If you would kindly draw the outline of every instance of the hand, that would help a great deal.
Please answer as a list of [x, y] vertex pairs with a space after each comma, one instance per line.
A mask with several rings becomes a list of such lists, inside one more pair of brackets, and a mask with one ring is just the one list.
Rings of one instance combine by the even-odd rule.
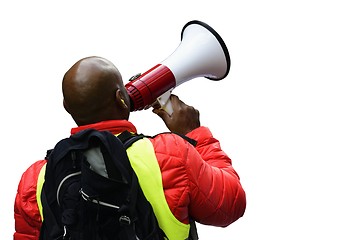
[[153, 112], [159, 116], [164, 122], [169, 130], [172, 132], [184, 135], [197, 128], [200, 127], [199, 111], [193, 107], [187, 105], [178, 98], [178, 96], [171, 94], [170, 99], [173, 109], [173, 113], [170, 115], [158, 105], [154, 105]]

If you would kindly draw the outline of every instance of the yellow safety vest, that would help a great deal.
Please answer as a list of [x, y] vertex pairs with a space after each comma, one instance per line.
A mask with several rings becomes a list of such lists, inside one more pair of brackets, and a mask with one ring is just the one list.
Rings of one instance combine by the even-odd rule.
[[[152, 206], [158, 222], [161, 228], [164, 232], [169, 240], [186, 240], [189, 236], [190, 228], [190, 224], [185, 224], [177, 220], [175, 216], [172, 213], [167, 203], [163, 189], [161, 171], [151, 142], [148, 138], [144, 138], [137, 141], [128, 148], [127, 151], [130, 162], [138, 178], [141, 187], [145, 196]], [[40, 198], [41, 194], [41, 190], [44, 182], [46, 164], [44, 164], [38, 177], [37, 186], [37, 201], [39, 208], [42, 221], [43, 219], [42, 207]]]

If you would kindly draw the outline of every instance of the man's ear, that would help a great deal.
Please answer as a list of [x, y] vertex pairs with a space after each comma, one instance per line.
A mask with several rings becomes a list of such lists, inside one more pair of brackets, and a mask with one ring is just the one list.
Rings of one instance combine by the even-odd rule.
[[121, 105], [121, 108], [126, 109], [128, 109], [128, 106], [125, 101], [125, 95], [124, 97], [120, 90], [119, 88], [116, 92], [116, 100], [120, 107]]

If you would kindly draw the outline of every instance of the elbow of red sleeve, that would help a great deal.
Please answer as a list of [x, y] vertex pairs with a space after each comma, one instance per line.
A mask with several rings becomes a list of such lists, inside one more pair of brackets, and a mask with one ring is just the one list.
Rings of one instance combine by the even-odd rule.
[[227, 215], [226, 219], [221, 226], [222, 227], [226, 227], [233, 223], [242, 217], [243, 217], [246, 209], [246, 195], [243, 189], [241, 188], [238, 192], [236, 196], [233, 200], [232, 206], [230, 211], [225, 215]]

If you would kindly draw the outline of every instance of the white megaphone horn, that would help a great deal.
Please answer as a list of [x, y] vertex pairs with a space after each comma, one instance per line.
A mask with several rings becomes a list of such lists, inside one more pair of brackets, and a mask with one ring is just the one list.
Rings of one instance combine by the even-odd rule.
[[172, 107], [169, 98], [172, 90], [183, 83], [192, 79], [199, 77], [204, 77], [215, 81], [223, 79], [228, 75], [230, 68], [230, 56], [227, 48], [224, 42], [220, 36], [215, 30], [205, 23], [197, 20], [194, 20], [187, 23], [183, 28], [181, 34], [181, 43], [172, 54], [161, 63], [156, 65], [144, 73], [131, 79], [125, 86], [129, 94], [131, 102], [131, 111], [135, 111], [149, 108], [157, 101], [160, 103], [161, 107], [171, 115], [172, 113]]

